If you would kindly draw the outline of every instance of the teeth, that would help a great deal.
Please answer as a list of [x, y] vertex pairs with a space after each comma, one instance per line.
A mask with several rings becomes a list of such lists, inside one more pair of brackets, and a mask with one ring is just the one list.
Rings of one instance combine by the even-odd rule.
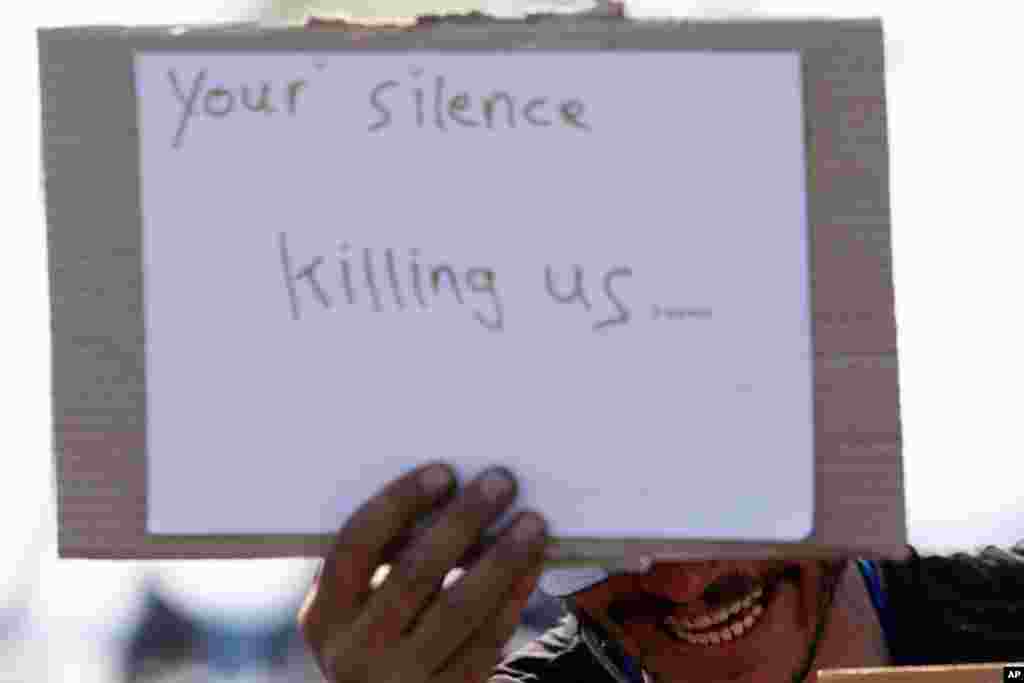
[[[691, 618], [667, 617], [665, 623], [678, 638], [692, 644], [713, 645], [737, 639], [751, 628], [764, 611], [763, 605], [755, 600], [763, 595], [763, 589], [755, 588], [747, 597], [715, 612]], [[743, 618], [714, 632], [700, 633], [693, 633], [690, 631], [706, 629], [713, 625], [726, 623], [731, 617], [746, 609], [750, 610]]]

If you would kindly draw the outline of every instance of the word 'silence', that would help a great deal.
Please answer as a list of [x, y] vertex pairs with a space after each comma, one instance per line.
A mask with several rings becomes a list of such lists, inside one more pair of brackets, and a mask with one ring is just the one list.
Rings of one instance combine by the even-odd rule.
[[[474, 95], [462, 89], [449, 93], [446, 89], [447, 81], [444, 75], [435, 76], [429, 92], [417, 81], [423, 74], [423, 69], [415, 68], [410, 72], [414, 80], [411, 88], [404, 88], [398, 80], [387, 80], [376, 85], [369, 94], [369, 103], [380, 116], [367, 127], [370, 132], [379, 131], [401, 121], [414, 122], [419, 129], [429, 124], [438, 130], [445, 131], [449, 128], [515, 128], [520, 124], [531, 127], [549, 127], [556, 123], [572, 128], [588, 131], [590, 126], [584, 121], [585, 107], [580, 99], [566, 99], [556, 103], [545, 96], [519, 96], [506, 91], [495, 90], [485, 95]], [[430, 123], [426, 122], [430, 111]]]

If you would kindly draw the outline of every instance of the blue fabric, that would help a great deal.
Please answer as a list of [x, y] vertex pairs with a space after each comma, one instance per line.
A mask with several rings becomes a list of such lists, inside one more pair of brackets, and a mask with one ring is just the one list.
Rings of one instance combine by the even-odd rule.
[[892, 627], [892, 613], [885, 594], [882, 588], [879, 569], [874, 561], [860, 559], [856, 561], [864, 578], [866, 587], [873, 604], [879, 617], [884, 639], [888, 645], [891, 641]]
[[627, 655], [624, 655], [624, 672], [632, 683], [644, 683], [644, 678], [640, 668], [633, 658]]

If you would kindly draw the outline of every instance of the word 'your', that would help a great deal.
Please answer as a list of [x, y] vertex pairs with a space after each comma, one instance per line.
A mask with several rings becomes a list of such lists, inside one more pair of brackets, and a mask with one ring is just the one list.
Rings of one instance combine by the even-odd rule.
[[181, 148], [190, 120], [202, 114], [214, 118], [223, 118], [240, 109], [270, 115], [279, 111], [278, 106], [285, 107], [290, 115], [295, 115], [299, 93], [309, 84], [303, 79], [290, 80], [275, 96], [273, 86], [267, 81], [262, 81], [257, 95], [249, 85], [244, 84], [237, 89], [230, 89], [220, 85], [213, 88], [205, 88], [207, 73], [205, 69], [200, 70], [189, 86], [184, 87], [176, 70], [170, 69], [168, 76], [174, 95], [182, 107], [179, 123], [171, 146]]

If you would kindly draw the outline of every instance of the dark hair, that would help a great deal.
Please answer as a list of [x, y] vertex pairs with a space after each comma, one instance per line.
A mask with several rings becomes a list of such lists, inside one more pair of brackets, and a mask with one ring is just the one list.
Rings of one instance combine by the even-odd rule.
[[911, 557], [905, 561], [881, 561], [893, 626], [888, 646], [896, 664], [904, 665], [1024, 661], [1024, 544], [1018, 544], [1009, 552], [990, 545], [977, 554], [957, 553], [947, 557], [935, 556], [922, 557], [911, 548]]

